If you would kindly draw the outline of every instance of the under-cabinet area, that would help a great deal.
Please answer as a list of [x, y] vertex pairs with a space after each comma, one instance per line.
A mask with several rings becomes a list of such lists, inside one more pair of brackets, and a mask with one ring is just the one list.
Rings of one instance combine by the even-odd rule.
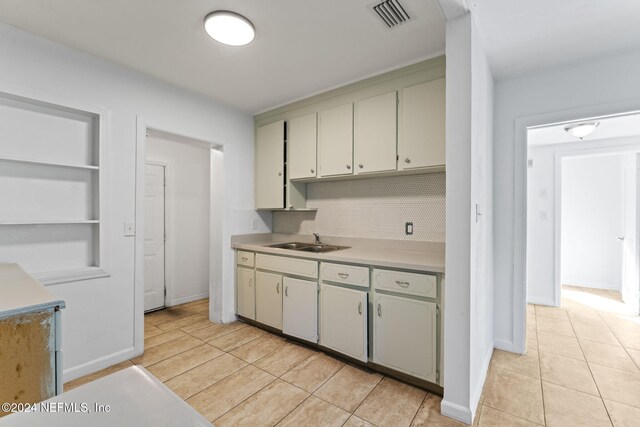
[[[236, 251], [236, 313], [243, 320], [252, 321], [272, 331], [306, 342], [363, 364], [372, 369], [442, 386], [442, 362], [441, 351], [442, 329], [441, 311], [444, 280], [443, 269], [424, 270], [422, 266], [394, 268], [385, 263], [374, 260], [353, 262], [354, 249], [326, 254], [290, 255], [291, 250], [245, 244]], [[351, 253], [351, 262], [340, 261], [341, 257], [349, 258]]]

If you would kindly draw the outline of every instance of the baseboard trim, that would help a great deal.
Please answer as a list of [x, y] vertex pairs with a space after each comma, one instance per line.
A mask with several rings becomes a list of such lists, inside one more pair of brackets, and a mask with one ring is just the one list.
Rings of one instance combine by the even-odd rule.
[[186, 297], [183, 297], [169, 300], [166, 305], [168, 307], [187, 303], [198, 300], [208, 298], [210, 293], [206, 292], [204, 293], [198, 294]]
[[617, 286], [609, 284], [604, 283], [590, 282], [568, 281], [566, 282], [571, 284], [567, 286], [576, 286], [585, 288], [609, 290], [621, 292], [621, 286], [619, 285]]
[[98, 371], [140, 355], [136, 351], [134, 347], [128, 348], [94, 360], [63, 370], [63, 382], [67, 382], [78, 378]]
[[555, 302], [553, 299], [549, 299], [536, 297], [528, 297], [527, 299], [527, 303], [530, 304], [542, 305], [556, 307]]
[[483, 364], [483, 369], [480, 381], [476, 384], [475, 389], [472, 395], [471, 404], [471, 408], [472, 414], [477, 415], [477, 409], [483, 389], [484, 385], [486, 381], [489, 367], [493, 353], [495, 347], [493, 342], [492, 342], [484, 359]]
[[494, 347], [497, 349], [510, 352], [515, 352], [514, 349], [514, 345], [513, 341], [506, 340], [502, 339], [494, 339]]
[[444, 400], [442, 400], [441, 405], [441, 414], [466, 424], [472, 424], [473, 417], [470, 408], [464, 407], [460, 405]]

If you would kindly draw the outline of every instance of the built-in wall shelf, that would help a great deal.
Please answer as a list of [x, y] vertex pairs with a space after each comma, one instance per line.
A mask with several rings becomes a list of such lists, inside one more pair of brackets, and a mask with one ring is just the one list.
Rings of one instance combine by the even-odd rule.
[[99, 170], [99, 166], [90, 165], [86, 165], [66, 163], [62, 163], [47, 161], [37, 160], [33, 159], [21, 158], [6, 156], [0, 156], [0, 162], [26, 163], [27, 164], [47, 166], [56, 167], [76, 169], [93, 170]]
[[98, 220], [0, 220], [0, 226], [21, 225], [50, 225], [73, 224], [98, 224], [101, 222]]

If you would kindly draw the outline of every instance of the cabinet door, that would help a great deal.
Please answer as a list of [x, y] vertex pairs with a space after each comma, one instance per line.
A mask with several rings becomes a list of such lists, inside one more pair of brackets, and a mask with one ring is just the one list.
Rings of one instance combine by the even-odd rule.
[[399, 159], [398, 168], [403, 170], [424, 167], [445, 165], [445, 111], [446, 107], [445, 88], [445, 79], [443, 78], [405, 88], [402, 91], [401, 116], [399, 134]]
[[412, 299], [380, 294], [376, 294], [374, 301], [374, 362], [432, 382], [436, 382], [437, 342], [436, 322], [437, 314], [436, 304]]
[[256, 321], [273, 327], [278, 329], [282, 329], [282, 276], [280, 275], [262, 272], [256, 272]]
[[258, 127], [256, 133], [255, 156], [255, 199], [256, 209], [284, 208], [284, 122], [283, 120], [274, 123]]
[[315, 343], [317, 343], [317, 282], [284, 277], [283, 282], [284, 286], [282, 330], [285, 334]]
[[236, 288], [237, 314], [251, 319], [255, 320], [255, 298], [254, 275], [253, 269], [237, 267], [236, 280], [237, 285]]
[[288, 140], [289, 154], [288, 162], [290, 179], [311, 178], [316, 177], [317, 161], [317, 114], [314, 113], [303, 116], [294, 118], [289, 121], [289, 136]]
[[358, 101], [355, 108], [355, 128], [354, 139], [355, 169], [356, 173], [367, 173], [397, 170], [397, 92], [394, 91], [370, 98]]
[[348, 175], [353, 173], [353, 104], [347, 104], [319, 112], [319, 164], [320, 176]]
[[320, 344], [366, 363], [368, 358], [367, 345], [367, 292], [360, 291], [329, 285], [322, 283], [321, 287], [320, 302]]

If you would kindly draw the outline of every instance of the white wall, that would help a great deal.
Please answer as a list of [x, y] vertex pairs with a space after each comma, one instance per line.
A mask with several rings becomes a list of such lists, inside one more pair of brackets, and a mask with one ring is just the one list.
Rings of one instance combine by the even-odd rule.
[[604, 156], [568, 158], [562, 161], [561, 172], [562, 189], [561, 232], [561, 283], [588, 287], [612, 289], [620, 291], [622, 283], [622, 243], [616, 238], [623, 235], [623, 179], [622, 156]]
[[[225, 321], [233, 316], [233, 259], [230, 243], [231, 234], [269, 231], [268, 217], [263, 221], [253, 210], [253, 125], [251, 116], [222, 105], [210, 99], [188, 92], [88, 55], [4, 25], [0, 25], [0, 86], [16, 85], [27, 88], [36, 96], [40, 93], [51, 93], [83, 103], [96, 104], [110, 110], [109, 145], [109, 165], [107, 180], [109, 222], [113, 224], [107, 237], [111, 253], [111, 277], [51, 286], [50, 290], [67, 303], [63, 318], [65, 380], [68, 380], [136, 355], [134, 328], [134, 238], [122, 236], [124, 221], [134, 221], [136, 140], [136, 115], [143, 116], [151, 127], [223, 145], [225, 194], [222, 241], [223, 267], [223, 290], [220, 310]], [[252, 230], [251, 223], [254, 218], [259, 221], [258, 230]]]
[[[493, 81], [472, 15], [467, 15], [447, 21], [447, 74], [446, 173], [447, 198], [446, 203], [446, 271], [444, 323], [444, 354], [445, 360], [443, 414], [471, 424], [475, 414], [493, 348], [493, 327], [492, 230], [492, 185], [491, 162], [493, 98]], [[476, 222], [476, 203], [482, 215]]]
[[191, 143], [172, 140], [168, 136], [152, 134], [147, 138], [146, 153], [147, 161], [160, 163], [166, 165], [165, 211], [166, 215], [165, 221], [167, 234], [165, 264], [167, 292], [166, 305], [170, 306], [191, 301], [208, 296], [209, 292], [210, 236], [209, 230], [210, 222], [209, 208], [210, 200], [210, 161], [209, 156], [211, 149]]
[[[510, 78], [497, 82], [495, 86], [495, 116], [494, 120], [495, 138], [494, 150], [495, 274], [495, 341], [501, 348], [520, 351], [524, 349], [523, 339], [525, 319], [523, 302], [525, 297], [522, 267], [516, 261], [524, 258], [520, 252], [526, 230], [524, 223], [526, 212], [526, 181], [520, 181], [519, 173], [515, 166], [516, 152], [527, 149], [516, 145], [526, 144], [525, 131], [515, 126], [526, 118], [528, 123], [545, 122], [578, 119], [622, 111], [640, 110], [640, 81], [637, 77], [640, 73], [640, 49], [614, 55], [582, 62], [529, 75]], [[526, 158], [518, 158], [521, 170], [525, 170]], [[517, 338], [515, 333], [516, 327], [519, 332]]]

